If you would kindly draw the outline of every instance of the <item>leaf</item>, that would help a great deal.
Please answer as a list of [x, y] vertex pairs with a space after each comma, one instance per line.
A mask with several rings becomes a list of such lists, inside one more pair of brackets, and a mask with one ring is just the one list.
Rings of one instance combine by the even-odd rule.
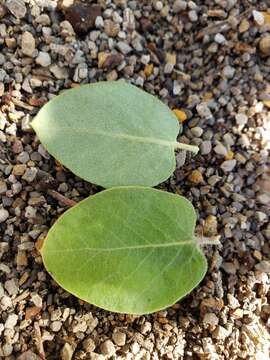
[[196, 151], [196, 147], [189, 145], [176, 143], [176, 138], [179, 132], [179, 123], [174, 113], [164, 104], [153, 96], [137, 88], [122, 81], [115, 82], [100, 82], [95, 84], [85, 85], [78, 88], [68, 90], [47, 103], [36, 116], [32, 124], [42, 143], [49, 152], [64, 165], [81, 178], [104, 187], [110, 187], [122, 185], [135, 185], [154, 186], [167, 179], [173, 172], [176, 164], [175, 160], [174, 149], [178, 147]]
[[175, 303], [179, 299], [189, 293], [203, 278], [207, 268], [206, 259], [198, 247], [194, 235], [196, 216], [193, 206], [188, 200], [183, 197], [154, 189], [141, 187], [120, 187], [104, 191], [84, 200], [64, 214], [54, 225], [49, 232], [42, 249], [42, 256], [46, 268], [60, 285], [69, 292], [86, 301], [107, 310], [123, 313], [140, 314], [150, 313], [164, 308]]

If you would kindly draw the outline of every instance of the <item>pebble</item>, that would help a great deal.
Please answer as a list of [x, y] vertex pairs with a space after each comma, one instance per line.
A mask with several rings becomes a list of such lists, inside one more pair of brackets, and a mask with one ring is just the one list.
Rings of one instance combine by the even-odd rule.
[[198, 21], [198, 16], [196, 11], [192, 10], [188, 12], [188, 16], [191, 21], [194, 22]]
[[216, 43], [220, 44], [224, 44], [226, 41], [226, 39], [222, 34], [218, 33], [216, 34], [214, 39]]
[[270, 55], [270, 34], [265, 34], [267, 35], [263, 35], [259, 42], [259, 48], [262, 54], [262, 55], [266, 56]]
[[42, 66], [43, 67], [47, 67], [51, 65], [51, 59], [50, 55], [46, 52], [40, 51], [36, 59], [35, 60], [37, 64]]
[[214, 339], [223, 340], [225, 340], [229, 335], [229, 334], [228, 330], [224, 328], [225, 327], [219, 325], [214, 331], [212, 335]]
[[61, 329], [62, 325], [61, 321], [53, 321], [50, 326], [50, 327], [53, 332], [57, 332]]
[[33, 36], [29, 31], [25, 31], [22, 35], [21, 46], [22, 53], [27, 56], [32, 57], [35, 51], [35, 40]]
[[264, 15], [260, 12], [256, 10], [253, 10], [252, 12], [254, 20], [255, 21], [257, 25], [261, 26], [264, 25]]
[[198, 113], [201, 118], [210, 119], [212, 118], [212, 113], [207, 104], [208, 103], [201, 103], [196, 106], [196, 109]]
[[226, 157], [226, 156], [228, 152], [227, 148], [222, 144], [220, 143], [214, 147], [214, 150], [216, 154]]
[[124, 346], [126, 342], [126, 334], [123, 332], [117, 330], [113, 333], [112, 338], [113, 340], [116, 345], [120, 346]]
[[101, 353], [105, 356], [110, 357], [114, 356], [116, 351], [113, 342], [111, 340], [107, 340], [101, 344], [100, 347]]
[[10, 314], [7, 319], [5, 323], [5, 329], [12, 329], [16, 326], [18, 319], [18, 315], [14, 314]]
[[194, 136], [200, 138], [203, 133], [203, 129], [197, 126], [193, 128], [192, 127], [191, 132]]
[[101, 6], [94, 4], [85, 4], [77, 2], [70, 6], [65, 9], [62, 9], [66, 20], [68, 20], [72, 26], [75, 32], [79, 35], [86, 35], [89, 31], [95, 27], [95, 22], [97, 17], [102, 15]]
[[5, 288], [10, 296], [15, 295], [16, 295], [19, 289], [17, 283], [18, 282], [14, 279], [10, 279], [12, 280], [7, 280], [4, 285]]
[[212, 215], [208, 215], [204, 222], [203, 227], [203, 232], [204, 236], [209, 237], [211, 237], [217, 235], [218, 231], [217, 230], [217, 225], [218, 225], [216, 216]]
[[224, 172], [230, 172], [235, 168], [236, 164], [237, 163], [235, 159], [231, 159], [233, 160], [227, 160], [223, 162], [222, 161], [221, 168]]
[[200, 153], [203, 155], [207, 155], [211, 152], [212, 148], [212, 144], [211, 141], [206, 140], [202, 142], [200, 146]]
[[9, 212], [5, 209], [1, 208], [3, 209], [0, 209], [0, 223], [1, 223], [5, 222], [8, 218], [9, 216]]
[[23, 0], [7, 0], [5, 4], [5, 5], [10, 12], [17, 18], [23, 18], [26, 14], [27, 9]]
[[207, 313], [204, 315], [203, 322], [206, 325], [217, 326], [219, 322], [219, 318], [213, 313]]
[[129, 54], [132, 50], [131, 46], [129, 46], [126, 42], [122, 41], [120, 41], [117, 43], [117, 47], [121, 52], [121, 53], [125, 55]]
[[5, 181], [1, 181], [0, 179], [0, 194], [2, 194], [6, 193], [7, 189], [7, 185]]
[[223, 71], [223, 75], [225, 78], [232, 79], [234, 76], [235, 72], [235, 68], [232, 67], [228, 65], [224, 67]]
[[91, 353], [94, 351], [96, 346], [94, 340], [90, 337], [89, 337], [83, 341], [83, 348], [86, 352]]
[[74, 349], [69, 343], [65, 343], [61, 350], [61, 360], [72, 360], [73, 355], [74, 351]]
[[248, 119], [247, 115], [246, 115], [242, 113], [238, 113], [240, 114], [236, 114], [235, 117], [237, 125], [243, 126], [247, 124], [248, 120]]
[[192, 183], [197, 185], [204, 182], [203, 176], [201, 172], [200, 171], [196, 169], [197, 170], [194, 170], [190, 173], [188, 177], [188, 181], [190, 181]]
[[186, 10], [187, 6], [187, 2], [182, 0], [176, 0], [175, 2], [174, 0], [173, 7], [173, 11], [174, 13], [178, 13], [182, 11]]
[[270, 273], [270, 261], [266, 260], [264, 260], [259, 263], [255, 265], [256, 270], [267, 273]]
[[17, 157], [17, 159], [20, 163], [25, 164], [29, 161], [30, 157], [28, 153], [25, 151], [21, 152]]
[[22, 179], [28, 182], [29, 183], [33, 182], [35, 179], [38, 171], [37, 168], [33, 167], [29, 168], [27, 168], [23, 176], [22, 175]]

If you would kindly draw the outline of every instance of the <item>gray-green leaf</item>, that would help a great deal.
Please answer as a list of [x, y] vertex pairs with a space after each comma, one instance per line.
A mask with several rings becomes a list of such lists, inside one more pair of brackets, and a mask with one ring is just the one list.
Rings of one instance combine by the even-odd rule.
[[175, 148], [185, 148], [196, 151], [196, 147], [177, 143], [176, 138], [179, 132], [179, 123], [173, 112], [164, 104], [153, 96], [123, 81], [103, 82], [87, 85], [74, 89], [68, 90], [47, 103], [36, 116], [32, 124], [42, 143], [49, 152], [64, 165], [81, 178], [104, 187], [110, 187], [122, 185], [135, 185], [154, 186], [167, 179], [175, 169]]
[[104, 191], [83, 201], [65, 213], [55, 224], [49, 232], [42, 249], [42, 255], [45, 266], [57, 282], [67, 291], [88, 302], [105, 309], [116, 312], [138, 314], [150, 313], [164, 308], [173, 304], [192, 290], [203, 278], [207, 268], [206, 259], [197, 245], [194, 235], [196, 217], [194, 209], [191, 203], [183, 197], [154, 189], [141, 187], [121, 187]]

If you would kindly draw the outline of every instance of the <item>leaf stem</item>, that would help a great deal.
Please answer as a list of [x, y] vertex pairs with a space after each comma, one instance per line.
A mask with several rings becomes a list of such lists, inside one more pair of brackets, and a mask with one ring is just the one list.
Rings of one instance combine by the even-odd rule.
[[202, 246], [207, 245], [219, 245], [221, 244], [219, 240], [220, 240], [220, 235], [216, 235], [218, 236], [208, 237], [202, 236], [198, 236], [196, 239], [198, 244]]
[[198, 153], [199, 149], [199, 147], [194, 145], [191, 145], [183, 143], [176, 142], [175, 145], [175, 149], [180, 149], [190, 151], [196, 154]]

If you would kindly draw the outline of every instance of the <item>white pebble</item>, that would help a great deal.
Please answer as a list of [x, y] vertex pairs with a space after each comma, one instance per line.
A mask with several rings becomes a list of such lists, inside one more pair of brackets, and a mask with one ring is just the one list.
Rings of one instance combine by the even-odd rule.
[[222, 34], [218, 33], [216, 34], [214, 39], [216, 43], [220, 44], [224, 44], [226, 41], [226, 39]]
[[5, 222], [9, 216], [9, 212], [8, 211], [4, 209], [0, 209], [0, 223]]
[[253, 15], [254, 21], [255, 21], [257, 25], [261, 26], [264, 25], [264, 15], [260, 12], [255, 10], [254, 9], [252, 13]]
[[42, 67], [46, 67], [50, 65], [51, 65], [51, 59], [50, 55], [46, 52], [41, 52], [43, 51], [39, 52], [38, 57], [36, 59], [36, 63], [42, 66]]

